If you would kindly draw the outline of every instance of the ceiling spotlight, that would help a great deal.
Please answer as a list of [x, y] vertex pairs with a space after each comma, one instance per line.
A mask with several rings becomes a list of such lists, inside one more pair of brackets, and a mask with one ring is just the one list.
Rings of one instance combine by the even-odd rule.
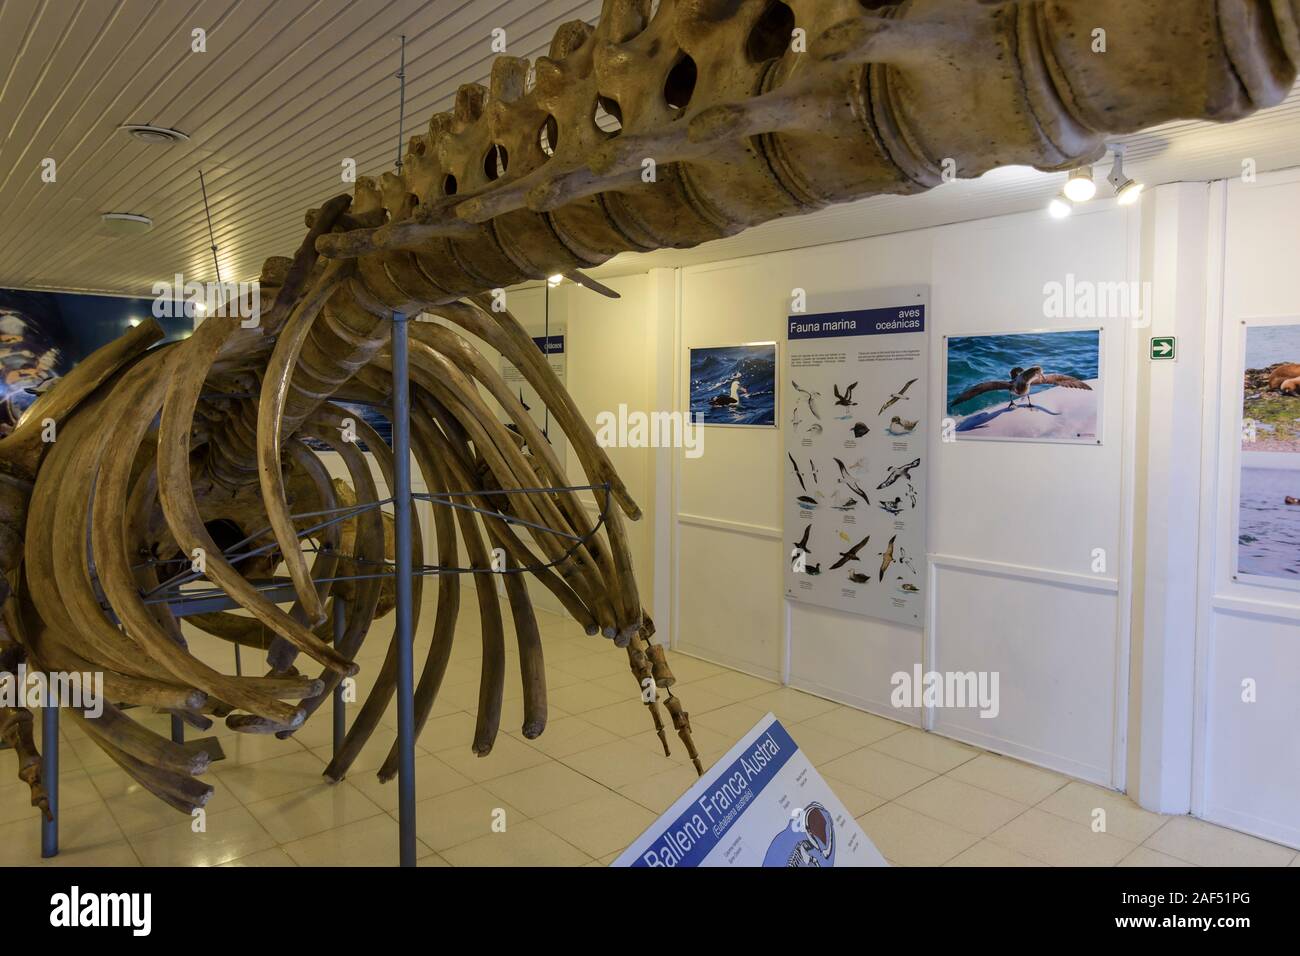
[[1058, 196], [1053, 198], [1048, 207], [1049, 213], [1053, 219], [1061, 220], [1069, 217], [1073, 211], [1073, 206], [1069, 199], [1064, 196]]
[[105, 213], [100, 216], [104, 229], [113, 235], [126, 236], [139, 235], [149, 231], [153, 224], [152, 218], [144, 215], [125, 213]]
[[189, 141], [189, 136], [177, 130], [145, 124], [124, 124], [118, 128], [133, 138], [145, 143], [153, 145], [172, 145]]
[[128, 320], [128, 325], [133, 328], [137, 327], [141, 324], [141, 320], [137, 317], [133, 317]]
[[1066, 197], [1075, 203], [1087, 202], [1094, 198], [1097, 192], [1097, 187], [1094, 181], [1091, 166], [1087, 166], [1072, 170], [1064, 190]]
[[1138, 201], [1144, 189], [1144, 184], [1128, 177], [1124, 169], [1124, 158], [1126, 150], [1123, 144], [1112, 144], [1109, 148], [1113, 155], [1114, 159], [1112, 170], [1108, 177], [1108, 181], [1115, 190], [1118, 203], [1123, 206], [1132, 205]]
[[549, 277], [547, 281], [549, 287], [554, 288], [560, 286], [564, 280], [564, 276], [560, 274], [556, 274]]

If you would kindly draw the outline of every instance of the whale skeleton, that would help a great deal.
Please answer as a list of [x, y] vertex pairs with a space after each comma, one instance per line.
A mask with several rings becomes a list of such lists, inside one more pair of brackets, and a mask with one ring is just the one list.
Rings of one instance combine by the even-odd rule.
[[[439, 507], [414, 539], [431, 532], [442, 565], [488, 571], [495, 550], [535, 576], [583, 627], [625, 649], [638, 687], [655, 684], [692, 759], [689, 721], [641, 603], [624, 523], [642, 513], [544, 357], [491, 291], [595, 267], [621, 253], [696, 246], [771, 221], [874, 195], [908, 195], [1013, 164], [1060, 172], [1101, 159], [1109, 139], [1180, 119], [1232, 122], [1285, 99], [1300, 63], [1300, 0], [1071, 0], [866, 2], [838, 0], [660, 0], [605, 0], [598, 23], [565, 23], [537, 63], [506, 56], [492, 64], [490, 86], [461, 86], [453, 107], [410, 138], [399, 173], [357, 179], [354, 190], [306, 213], [307, 236], [294, 257], [268, 259], [259, 282], [265, 309], [254, 329], [227, 311], [210, 315], [187, 340], [158, 349], [159, 326], [149, 320], [92, 355], [41, 396], [0, 447], [0, 566], [7, 583], [0, 661], [53, 671], [102, 672], [110, 705], [98, 720], [73, 714], [90, 738], [142, 786], [184, 813], [205, 804], [213, 788], [198, 779], [222, 751], [214, 736], [176, 744], [145, 726], [119, 705], [158, 709], [205, 728], [218, 718], [236, 732], [293, 735], [349, 675], [374, 620], [392, 609], [392, 585], [358, 573], [392, 559], [368, 462], [341, 437], [344, 399], [390, 404], [393, 316], [436, 316], [411, 324], [412, 450], [429, 491], [463, 498], [481, 513]], [[207, 555], [201, 579], [245, 612], [201, 615], [194, 625], [230, 643], [267, 652], [265, 674], [229, 674], [192, 655], [168, 606], [148, 598], [195, 554]], [[575, 490], [523, 494], [564, 485], [564, 472], [544, 436], [474, 341], [484, 341], [519, 370], [568, 441], [605, 519], [597, 528]], [[498, 733], [505, 675], [505, 629], [495, 588], [475, 588], [484, 650], [473, 750], [488, 754]], [[537, 736], [547, 723], [542, 641], [521, 575], [504, 576], [524, 684], [524, 736]], [[439, 575], [430, 654], [416, 688], [417, 724], [423, 728], [444, 676], [462, 596], [457, 575]], [[327, 774], [341, 778], [374, 731], [395, 690], [393, 645]], [[26, 711], [0, 710], [0, 736], [12, 745], [36, 806], [47, 804]], [[344, 532], [302, 516], [337, 508], [339, 495], [309, 441], [330, 445], [344, 461], [356, 513]], [[295, 602], [287, 612], [258, 590], [256, 581], [285, 566]], [[390, 480], [392, 451], [361, 421], [357, 432]], [[348, 604], [346, 632], [335, 641], [328, 612], [341, 599]], [[1091, 49], [1098, 29], [1115, 39], [1104, 57]], [[502, 407], [519, 434], [500, 423], [484, 393]], [[596, 122], [597, 105], [620, 124], [613, 133]], [[647, 705], [666, 748], [656, 701]], [[395, 745], [379, 776], [394, 775]]]

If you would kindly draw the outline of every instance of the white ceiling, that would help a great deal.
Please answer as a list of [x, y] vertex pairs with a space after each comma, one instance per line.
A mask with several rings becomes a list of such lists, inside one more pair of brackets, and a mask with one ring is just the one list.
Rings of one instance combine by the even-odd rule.
[[[0, 15], [0, 286], [143, 294], [178, 271], [198, 280], [214, 277], [198, 172], [206, 176], [223, 279], [253, 279], [266, 256], [290, 254], [302, 238], [304, 211], [346, 189], [340, 178], [342, 160], [352, 157], [363, 175], [391, 170], [398, 143], [398, 34], [408, 35], [406, 134], [424, 126], [432, 113], [447, 109], [458, 84], [487, 81], [492, 29], [504, 28], [511, 54], [533, 57], [545, 51], [557, 26], [570, 19], [596, 19], [598, 0], [33, 0], [2, 0]], [[874, 199], [774, 224], [699, 249], [620, 258], [597, 273], [607, 274], [753, 254], [1041, 208], [1062, 179], [1010, 168], [971, 182], [952, 183], [922, 197]], [[1150, 183], [1237, 176], [1244, 158], [1254, 158], [1260, 171], [1300, 164], [1300, 91], [1299, 86], [1283, 105], [1228, 128], [1202, 123], [1174, 124], [1130, 139], [1129, 171]], [[106, 236], [98, 223], [103, 212], [142, 213], [156, 221], [152, 232], [132, 239]], [[124, 123], [150, 123], [187, 132], [190, 142], [172, 147], [146, 146], [116, 130]], [[41, 162], [49, 156], [57, 163], [57, 182], [41, 183]], [[192, 29], [207, 30], [207, 53], [190, 51]]]

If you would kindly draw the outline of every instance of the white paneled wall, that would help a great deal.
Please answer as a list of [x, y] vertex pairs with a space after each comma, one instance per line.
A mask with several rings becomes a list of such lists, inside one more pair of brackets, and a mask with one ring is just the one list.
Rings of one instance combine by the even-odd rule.
[[[1300, 236], [1300, 171], [1263, 175], [1254, 183], [1231, 182], [1215, 190], [1223, 210], [1221, 308], [1212, 309], [1207, 334], [1216, 347], [1207, 350], [1207, 380], [1218, 383], [1205, 402], [1206, 434], [1212, 439], [1205, 459], [1201, 519], [1201, 573], [1198, 606], [1198, 659], [1197, 766], [1193, 786], [1193, 811], [1210, 820], [1297, 847], [1300, 841], [1300, 592], [1241, 584], [1232, 580], [1235, 550], [1232, 497], [1241, 395], [1241, 321], [1250, 318], [1293, 316], [1300, 324], [1300, 268], [1296, 268]], [[1255, 703], [1243, 702], [1242, 681], [1255, 680], [1258, 689]]]

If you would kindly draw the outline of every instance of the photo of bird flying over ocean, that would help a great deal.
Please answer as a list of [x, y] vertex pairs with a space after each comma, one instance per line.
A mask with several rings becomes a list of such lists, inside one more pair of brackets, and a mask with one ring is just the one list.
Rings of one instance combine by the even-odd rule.
[[978, 438], [1086, 442], [1096, 442], [1099, 432], [1101, 392], [1101, 332], [1097, 330], [1017, 333], [947, 338], [946, 413], [955, 418], [957, 438], [964, 440]]

